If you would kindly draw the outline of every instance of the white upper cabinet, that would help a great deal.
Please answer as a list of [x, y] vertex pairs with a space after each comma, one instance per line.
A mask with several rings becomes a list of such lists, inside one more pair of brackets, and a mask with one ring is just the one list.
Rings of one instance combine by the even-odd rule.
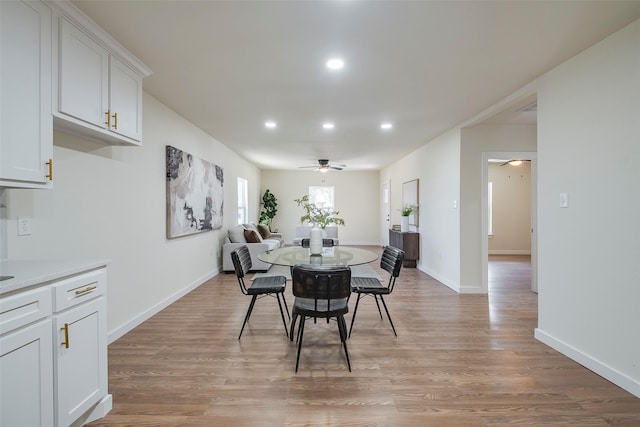
[[127, 66], [116, 58], [112, 56], [110, 59], [109, 77], [110, 85], [110, 100], [109, 104], [111, 112], [111, 127], [112, 131], [135, 140], [141, 141], [142, 135], [142, 130], [141, 126], [142, 118], [142, 80]]
[[7, 187], [47, 188], [52, 186], [52, 168], [53, 134], [51, 108], [51, 60], [52, 50], [51, 9], [44, 3], [37, 1], [0, 1], [0, 186]]
[[54, 124], [57, 129], [101, 140], [110, 144], [140, 145], [142, 140], [142, 79], [152, 73], [147, 67], [134, 57], [85, 15], [68, 2], [55, 2], [54, 9], [58, 15], [53, 24], [57, 27], [54, 57], [54, 103], [53, 108]]
[[108, 52], [84, 33], [68, 22], [61, 18], [59, 27], [60, 37], [59, 43], [58, 90], [58, 104], [57, 113], [71, 119], [75, 119], [83, 122], [88, 126], [95, 126], [102, 129], [106, 129], [108, 105], [108, 86], [109, 56]]

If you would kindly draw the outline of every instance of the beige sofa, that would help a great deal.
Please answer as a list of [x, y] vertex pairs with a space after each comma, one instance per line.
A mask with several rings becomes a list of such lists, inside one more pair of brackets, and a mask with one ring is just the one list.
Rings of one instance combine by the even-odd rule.
[[[252, 262], [252, 271], [265, 271], [269, 269], [272, 264], [264, 263], [257, 258], [258, 254], [267, 250], [275, 249], [284, 246], [284, 241], [281, 234], [267, 232], [262, 226], [262, 234], [254, 223], [238, 225], [229, 229], [223, 244], [222, 251], [223, 271], [229, 273], [234, 271], [234, 267], [231, 258], [231, 252], [240, 246], [245, 245], [248, 247]], [[259, 241], [255, 241], [255, 235], [252, 242], [247, 242], [247, 237], [246, 230], [255, 231], [260, 237]]]

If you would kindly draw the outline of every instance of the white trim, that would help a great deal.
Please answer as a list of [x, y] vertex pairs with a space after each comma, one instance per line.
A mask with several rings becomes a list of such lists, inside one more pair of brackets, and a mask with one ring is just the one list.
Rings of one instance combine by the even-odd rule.
[[216, 269], [197, 279], [188, 286], [170, 296], [149, 309], [141, 313], [124, 324], [109, 333], [108, 334], [108, 343], [110, 344], [132, 330], [139, 325], [184, 296], [221, 272], [221, 267], [217, 267]]
[[503, 250], [495, 249], [497, 250], [489, 250], [489, 255], [531, 255], [531, 250], [511, 250], [507, 249]]
[[640, 398], [640, 382], [639, 382], [583, 352], [576, 348], [546, 333], [537, 327], [534, 332], [535, 338], [580, 364], [639, 398]]

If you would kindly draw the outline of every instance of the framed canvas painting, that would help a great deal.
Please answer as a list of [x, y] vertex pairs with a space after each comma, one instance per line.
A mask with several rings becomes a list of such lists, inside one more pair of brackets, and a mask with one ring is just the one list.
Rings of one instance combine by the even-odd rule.
[[223, 223], [223, 169], [218, 166], [171, 146], [166, 146], [167, 214], [167, 237], [172, 238], [221, 228]]

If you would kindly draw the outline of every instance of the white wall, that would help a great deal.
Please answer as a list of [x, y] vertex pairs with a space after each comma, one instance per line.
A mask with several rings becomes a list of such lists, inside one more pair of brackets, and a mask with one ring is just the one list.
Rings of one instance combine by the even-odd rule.
[[502, 165], [495, 163], [488, 165], [488, 177], [493, 186], [493, 201], [492, 205], [493, 217], [493, 235], [488, 239], [489, 254], [530, 254], [531, 250], [531, 162], [523, 162], [520, 166]]
[[339, 226], [338, 233], [340, 244], [359, 245], [381, 245], [381, 240], [379, 223], [380, 213], [380, 204], [379, 173], [375, 171], [352, 172], [346, 171], [332, 171], [325, 173], [309, 171], [285, 171], [263, 170], [261, 175], [262, 185], [261, 194], [268, 188], [276, 196], [278, 204], [278, 211], [271, 226], [282, 233], [286, 243], [291, 243], [295, 233], [295, 227], [301, 225], [299, 219], [305, 213], [293, 200], [308, 194], [308, 186], [335, 186], [335, 209], [341, 212], [339, 216], [345, 220], [345, 226]]
[[417, 267], [453, 289], [459, 289], [460, 259], [459, 211], [452, 203], [459, 200], [460, 178], [460, 132], [458, 128], [449, 131], [381, 171], [380, 176], [380, 183], [390, 180], [391, 206], [391, 224], [399, 224], [402, 204], [402, 183], [419, 178], [419, 212], [420, 258], [417, 263]]
[[536, 127], [532, 125], [498, 125], [488, 124], [474, 126], [462, 129], [461, 136], [460, 179], [461, 183], [460, 209], [461, 269], [460, 292], [487, 292], [486, 288], [483, 284], [483, 267], [487, 261], [483, 259], [482, 250], [483, 240], [487, 238], [482, 232], [482, 220], [483, 216], [482, 203], [482, 197], [484, 186], [482, 175], [483, 168], [486, 164], [482, 153], [491, 152], [536, 152]]
[[[252, 214], [257, 217], [260, 180], [258, 169], [145, 93], [143, 112], [143, 147], [113, 147], [57, 132], [54, 136], [55, 181], [53, 190], [7, 190], [6, 201], [8, 208], [8, 250], [10, 258], [37, 259], [81, 258], [108, 258], [113, 261], [108, 270], [108, 329], [112, 340], [172, 301], [217, 273], [221, 267], [221, 243], [227, 227], [235, 223], [237, 194], [236, 183], [238, 175], [248, 179], [253, 192], [250, 202]], [[169, 240], [165, 238], [166, 198], [165, 145], [172, 145], [224, 168], [224, 229]], [[17, 236], [16, 218], [19, 214], [32, 218], [32, 236]]]
[[[539, 222], [539, 324], [536, 337], [640, 397], [640, 114], [640, 20], [630, 25], [543, 76], [539, 82], [538, 104]], [[560, 192], [569, 193], [569, 208], [559, 208]]]

